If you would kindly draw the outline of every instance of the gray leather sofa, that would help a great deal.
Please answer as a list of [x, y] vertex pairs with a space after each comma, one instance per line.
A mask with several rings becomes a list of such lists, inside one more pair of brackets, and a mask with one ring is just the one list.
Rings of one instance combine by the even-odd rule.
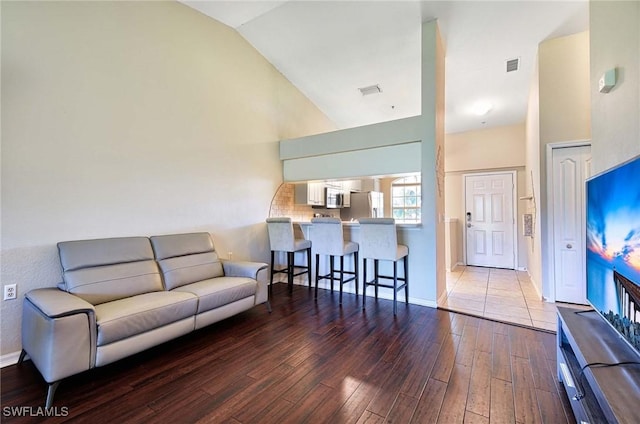
[[62, 379], [81, 372], [108, 364], [249, 309], [264, 302], [269, 310], [267, 281], [268, 275], [267, 263], [220, 261], [209, 233], [191, 233], [149, 237], [132, 237], [60, 242], [58, 246], [64, 281], [56, 288], [35, 289], [27, 293], [24, 300], [22, 323], [22, 350], [19, 363], [28, 355], [49, 385], [46, 406], [51, 407], [55, 390]]

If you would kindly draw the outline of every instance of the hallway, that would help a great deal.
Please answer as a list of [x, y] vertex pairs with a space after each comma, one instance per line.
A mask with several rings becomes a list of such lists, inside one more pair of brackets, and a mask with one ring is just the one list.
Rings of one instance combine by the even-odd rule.
[[[529, 277], [526, 272], [504, 269], [458, 266], [455, 270], [447, 273], [447, 297], [437, 306], [449, 310], [509, 323], [513, 323], [550, 331], [556, 331], [556, 304], [542, 301], [536, 291]], [[586, 306], [561, 304], [563, 306], [588, 309]]]

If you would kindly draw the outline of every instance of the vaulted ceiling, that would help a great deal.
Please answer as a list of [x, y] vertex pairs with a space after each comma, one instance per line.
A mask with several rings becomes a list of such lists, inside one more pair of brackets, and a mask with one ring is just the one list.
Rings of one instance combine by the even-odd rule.
[[[341, 129], [413, 116], [420, 114], [420, 31], [422, 22], [437, 18], [446, 49], [445, 126], [448, 133], [521, 123], [525, 120], [528, 95], [535, 67], [538, 44], [544, 40], [588, 30], [588, 0], [520, 1], [320, 1], [293, 0], [287, 1], [202, 1], [183, 0], [182, 2], [234, 28], [285, 76], [322, 110]], [[485, 115], [477, 115], [473, 109], [479, 103], [489, 104], [490, 109]], [[363, 95], [359, 89], [376, 85], [381, 88], [378, 94]], [[518, 71], [506, 72], [506, 61], [519, 59]]]

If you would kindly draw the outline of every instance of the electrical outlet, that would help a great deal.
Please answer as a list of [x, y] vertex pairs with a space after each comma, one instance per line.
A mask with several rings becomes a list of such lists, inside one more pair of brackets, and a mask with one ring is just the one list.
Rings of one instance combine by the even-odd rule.
[[4, 286], [4, 300], [7, 300], [16, 299], [17, 293], [17, 291], [16, 284], [10, 284]]
[[228, 259], [231, 260], [232, 260], [233, 256], [233, 252], [229, 251], [228, 254]]

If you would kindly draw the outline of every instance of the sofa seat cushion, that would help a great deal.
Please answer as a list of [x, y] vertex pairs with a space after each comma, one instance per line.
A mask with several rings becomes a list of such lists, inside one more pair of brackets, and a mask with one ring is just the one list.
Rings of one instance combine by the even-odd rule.
[[187, 292], [152, 292], [105, 303], [95, 306], [96, 319], [98, 327], [97, 345], [101, 346], [155, 329], [195, 315], [198, 301], [196, 296]]
[[257, 283], [254, 279], [243, 277], [219, 277], [206, 280], [176, 288], [171, 292], [185, 292], [194, 294], [199, 297], [197, 313], [205, 312], [236, 301], [242, 299], [255, 295], [257, 288]]

